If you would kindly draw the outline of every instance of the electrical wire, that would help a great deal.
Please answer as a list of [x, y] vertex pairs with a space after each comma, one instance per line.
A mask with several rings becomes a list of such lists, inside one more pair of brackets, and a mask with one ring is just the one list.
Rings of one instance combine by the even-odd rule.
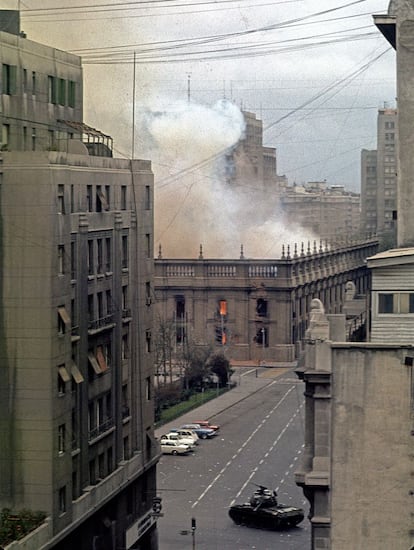
[[[172, 8], [176, 7], [181, 8], [214, 4], [214, 9], [204, 9], [180, 11], [175, 11], [167, 13], [147, 12], [132, 16], [130, 12], [148, 10], [148, 6], [138, 6], [130, 8], [118, 9], [113, 8], [100, 10], [79, 11], [80, 16], [89, 13], [95, 13], [99, 14], [109, 12], [125, 12], [125, 14], [120, 16], [88, 17], [88, 21], [100, 21], [116, 19], [144, 18], [157, 17], [168, 17], [180, 15], [197, 14], [206, 14], [232, 10], [241, 10], [240, 6], [222, 6], [222, 1], [219, 8], [216, 2], [203, 2], [201, 3], [186, 3], [185, 5], [169, 6], [152, 6], [152, 9], [163, 8]], [[22, 15], [23, 19], [32, 23], [59, 22], [69, 22], [84, 21], [84, 17], [72, 18], [68, 19], [67, 15], [73, 15], [78, 12], [72, 11], [60, 14], [58, 13], [43, 13]], [[261, 3], [243, 7], [243, 9], [247, 9], [292, 3], [297, 3], [302, 0], [291, 0], [283, 1], [279, 0], [275, 1]], [[60, 15], [64, 18], [52, 19]], [[48, 18], [39, 20], [38, 17], [46, 17]], [[233, 3], [235, 0], [226, 0]]]
[[[137, 47], [150, 46], [163, 46], [169, 44], [176, 44], [178, 45], [184, 42], [188, 45], [193, 45], [201, 42], [205, 40], [214, 40], [223, 36], [228, 36], [226, 35], [210, 35], [206, 36], [174, 39], [162, 41], [158, 41], [136, 44], [131, 44], [112, 46], [107, 46], [88, 48], [73, 49], [70, 51], [83, 56], [89, 52], [95, 53], [101, 51], [106, 51], [111, 50], [115, 51], [126, 48], [135, 50]], [[301, 22], [284, 26], [284, 28], [291, 28], [301, 26], [313, 25], [315, 24], [319, 25], [335, 21], [351, 19], [371, 14], [367, 12], [367, 13], [324, 19], [321, 21], [313, 21]]]
[[[136, 0], [131, 2], [109, 3], [84, 5], [66, 6], [61, 6], [50, 8], [28, 8], [21, 10], [22, 13], [29, 12], [35, 13], [55, 11], [78, 10], [83, 13], [91, 9], [104, 8], [114, 9], [120, 7], [123, 9], [131, 9], [130, 6], [136, 6], [140, 9], [144, 4], [146, 9], [149, 5], [155, 8], [160, 6], [156, 5], [172, 6], [175, 7], [174, 2], [180, 2], [180, 0]], [[189, 2], [186, 0], [181, 0], [185, 6], [190, 5], [199, 5], [210, 4], [217, 5], [217, 0], [204, 0]], [[220, 3], [251, 2], [253, 0], [220, 0]], [[287, 0], [283, 1], [279, 0], [274, 3], [291, 3], [299, 0]], [[359, 0], [363, 2], [367, 0]]]

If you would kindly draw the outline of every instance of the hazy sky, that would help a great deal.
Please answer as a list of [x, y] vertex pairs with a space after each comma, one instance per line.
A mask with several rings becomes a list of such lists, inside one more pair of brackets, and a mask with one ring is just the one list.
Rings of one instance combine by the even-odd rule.
[[[151, 158], [158, 181], [168, 189], [172, 197], [164, 202], [188, 201], [197, 188], [196, 182], [212, 178], [212, 167], [205, 167], [204, 160], [236, 142], [240, 133], [238, 107], [255, 112], [264, 122], [264, 144], [277, 148], [278, 174], [286, 174], [290, 183], [326, 179], [329, 184], [342, 184], [352, 190], [360, 190], [360, 150], [376, 148], [376, 120], [378, 107], [395, 106], [395, 53], [373, 24], [372, 15], [387, 12], [388, 0], [219, 0], [144, 0], [140, 2], [97, 0], [5, 0], [3, 8], [21, 9], [21, 26], [30, 39], [81, 55], [84, 63], [85, 122], [113, 136], [117, 156], [130, 156], [132, 148], [132, 121], [135, 116], [135, 156]], [[166, 214], [162, 233], [172, 228], [178, 212], [173, 207]], [[134, 66], [135, 70], [135, 113], [132, 108]], [[222, 103], [223, 97], [235, 104]]]

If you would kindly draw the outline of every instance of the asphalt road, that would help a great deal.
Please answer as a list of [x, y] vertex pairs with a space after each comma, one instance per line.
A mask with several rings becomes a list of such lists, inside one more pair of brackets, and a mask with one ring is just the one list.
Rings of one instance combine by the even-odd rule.
[[[304, 507], [307, 514], [308, 508], [302, 492], [294, 483], [294, 473], [303, 453], [304, 427], [304, 410], [303, 385], [289, 369], [259, 369], [239, 370], [241, 388], [251, 387], [252, 393], [247, 392], [240, 401], [219, 406], [216, 414], [209, 414], [209, 419], [221, 426], [220, 434], [211, 440], [201, 441], [196, 451], [188, 456], [162, 456], [158, 468], [158, 490], [163, 502], [163, 517], [158, 519], [159, 550], [231, 550], [305, 550], [310, 547], [310, 530], [307, 518], [296, 528], [285, 531], [266, 531], [235, 525], [228, 515], [228, 507], [235, 502], [246, 502], [255, 488], [253, 483], [266, 485], [277, 490], [279, 502]], [[205, 408], [191, 412], [193, 419], [199, 418], [201, 411], [205, 413]], [[192, 517], [197, 522], [193, 537], [191, 528]], [[213, 412], [214, 403], [210, 403], [209, 413]], [[189, 422], [188, 413], [183, 421]], [[179, 418], [175, 424], [183, 423]]]

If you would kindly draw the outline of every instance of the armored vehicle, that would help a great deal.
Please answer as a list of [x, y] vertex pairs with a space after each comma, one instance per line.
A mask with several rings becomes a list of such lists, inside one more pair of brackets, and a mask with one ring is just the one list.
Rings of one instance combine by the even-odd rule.
[[299, 524], [304, 518], [304, 509], [278, 503], [276, 492], [269, 490], [266, 486], [258, 485], [258, 489], [252, 495], [248, 503], [240, 504], [236, 504], [230, 507], [229, 512], [230, 518], [237, 524], [266, 529], [277, 530], [285, 529], [293, 527]]

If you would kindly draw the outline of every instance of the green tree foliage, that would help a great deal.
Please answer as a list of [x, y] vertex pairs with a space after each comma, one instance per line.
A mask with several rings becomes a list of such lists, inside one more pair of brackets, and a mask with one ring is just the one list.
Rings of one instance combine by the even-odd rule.
[[220, 353], [215, 353], [209, 357], [207, 364], [207, 369], [218, 377], [220, 386], [225, 387], [228, 383], [232, 374], [234, 371], [230, 366], [230, 361], [226, 358], [224, 354]]
[[172, 372], [175, 332], [175, 324], [171, 321], [165, 321], [160, 318], [156, 322], [154, 353], [154, 359], [155, 371], [158, 377], [159, 383], [162, 379], [165, 385], [167, 382], [167, 377], [169, 377], [169, 382], [172, 383]]
[[198, 346], [193, 342], [189, 342], [185, 348], [184, 352], [185, 368], [186, 387], [191, 388], [203, 387], [205, 381], [209, 376], [209, 369], [207, 364], [211, 351], [208, 346]]
[[9, 508], [3, 508], [0, 514], [0, 545], [5, 546], [11, 542], [22, 538], [42, 524], [46, 517], [45, 512], [35, 512], [25, 509], [13, 513]]

